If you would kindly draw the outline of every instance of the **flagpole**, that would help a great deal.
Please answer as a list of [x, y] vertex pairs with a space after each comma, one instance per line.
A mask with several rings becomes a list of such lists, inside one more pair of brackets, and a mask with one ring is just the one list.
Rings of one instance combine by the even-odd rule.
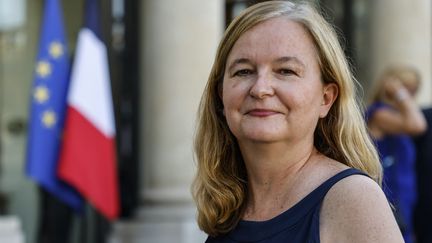
[[90, 204], [86, 203], [85, 205], [84, 214], [81, 221], [80, 243], [107, 243], [107, 234], [109, 230], [110, 226], [109, 222], [100, 214], [98, 213], [96, 209], [91, 206]]
[[90, 205], [86, 202], [85, 201], [84, 208], [81, 223], [81, 241], [79, 242], [86, 243], [94, 243], [91, 238], [92, 227], [91, 216], [89, 212]]

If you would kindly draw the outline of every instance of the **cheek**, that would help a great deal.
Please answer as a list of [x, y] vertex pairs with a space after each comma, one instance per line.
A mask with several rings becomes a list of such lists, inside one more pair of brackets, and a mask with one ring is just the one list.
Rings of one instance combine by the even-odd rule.
[[309, 87], [300, 86], [298, 87], [291, 87], [291, 89], [285, 89], [284, 92], [279, 95], [281, 101], [289, 110], [294, 111], [299, 111], [303, 115], [307, 115], [310, 113], [314, 113], [314, 111], [319, 111], [321, 106], [322, 100], [322, 94], [318, 90], [309, 88]]
[[280, 86], [280, 88], [276, 90], [278, 96], [282, 101], [283, 102], [292, 106], [302, 107], [303, 106], [307, 104], [312, 102], [312, 100], [316, 98], [316, 92], [312, 89], [310, 88], [306, 85], [300, 85], [296, 83], [297, 84], [295, 84]]
[[241, 104], [239, 101], [239, 99], [229, 93], [225, 93], [224, 97], [223, 95], [223, 100], [224, 108], [223, 110], [225, 118], [229, 125], [232, 121], [234, 121], [239, 117], [241, 108]]
[[248, 89], [246, 85], [237, 83], [225, 83], [225, 81], [222, 87], [222, 100], [224, 105], [225, 111], [226, 111], [238, 108], [242, 103], [245, 98], [248, 94]]
[[223, 84], [222, 91], [222, 100], [224, 107], [224, 113], [226, 121], [231, 131], [235, 134], [239, 127], [240, 122], [242, 114], [242, 107], [244, 103], [245, 98], [247, 94], [246, 89], [241, 85]]
[[233, 107], [233, 102], [236, 100], [231, 96], [233, 96], [232, 89], [227, 88], [225, 84], [222, 89], [222, 100], [224, 107], [224, 111], [226, 112], [231, 109], [232, 105]]
[[238, 113], [240, 105], [236, 102], [236, 99], [232, 99], [229, 95], [231, 94], [226, 94], [223, 99], [223, 100], [224, 105], [223, 112], [225, 119], [230, 131], [235, 135], [237, 134], [238, 127], [241, 119], [241, 116], [239, 112]]

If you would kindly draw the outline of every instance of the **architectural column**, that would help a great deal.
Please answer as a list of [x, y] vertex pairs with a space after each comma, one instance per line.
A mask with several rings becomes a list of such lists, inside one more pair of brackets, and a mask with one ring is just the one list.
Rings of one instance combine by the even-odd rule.
[[372, 76], [376, 78], [379, 73], [387, 66], [393, 64], [406, 64], [414, 66], [419, 69], [422, 77], [422, 85], [417, 96], [418, 100], [421, 105], [430, 105], [432, 100], [431, 62], [432, 44], [431, 40], [432, 32], [431, 16], [432, 4], [431, 0], [414, 0], [410, 1], [402, 0], [380, 0], [378, 1], [370, 1], [371, 20], [371, 38], [372, 42], [371, 51], [371, 68]]
[[141, 160], [142, 166], [141, 179], [142, 198], [144, 202], [157, 203], [167, 203], [190, 202], [191, 198], [189, 189], [194, 172], [194, 166], [192, 142], [195, 125], [196, 114], [200, 98], [209, 74], [219, 39], [223, 30], [223, 1], [207, 1], [193, 0], [171, 1], [149, 0], [142, 3], [141, 41], [142, 47], [141, 60], [142, 74], [141, 93]]
[[190, 191], [190, 187], [195, 171], [192, 142], [198, 105], [213, 62], [217, 46], [223, 32], [224, 18], [223, 7], [224, 1], [214, 0], [210, 1], [192, 0], [173, 1], [147, 0], [142, 2], [140, 29], [141, 43], [141, 103], [140, 163], [142, 169], [140, 173], [142, 207], [136, 212], [136, 221], [120, 222], [115, 225], [111, 242], [126, 242], [155, 243], [175, 242], [184, 243], [203, 242], [206, 236], [198, 230], [195, 220], [196, 215]]

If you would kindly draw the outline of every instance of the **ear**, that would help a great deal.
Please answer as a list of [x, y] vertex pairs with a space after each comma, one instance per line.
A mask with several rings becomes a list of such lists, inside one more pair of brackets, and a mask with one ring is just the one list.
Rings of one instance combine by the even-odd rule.
[[338, 96], [339, 91], [338, 86], [336, 83], [327, 83], [329, 84], [325, 84], [323, 90], [322, 101], [320, 109], [320, 118], [324, 118], [328, 113], [334, 102]]

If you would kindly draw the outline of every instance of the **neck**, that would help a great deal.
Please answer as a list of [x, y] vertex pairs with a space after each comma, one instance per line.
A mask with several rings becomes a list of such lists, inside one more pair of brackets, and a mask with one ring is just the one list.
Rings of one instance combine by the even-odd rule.
[[311, 158], [319, 153], [314, 147], [312, 143], [295, 146], [288, 146], [281, 144], [259, 144], [249, 145], [241, 144], [240, 146], [247, 170], [248, 176], [248, 200], [245, 214], [245, 218], [258, 219], [264, 219], [279, 214], [280, 210], [287, 207], [288, 198], [290, 197], [291, 189], [295, 187], [297, 182], [301, 177], [302, 172], [312, 160]]
[[279, 176], [285, 177], [284, 175], [296, 174], [308, 161], [312, 154], [317, 153], [316, 149], [313, 147], [313, 142], [295, 145], [290, 145], [282, 143], [251, 143], [247, 144], [243, 143], [239, 143], [241, 152], [248, 172], [248, 179], [257, 182], [265, 182], [277, 180]]

